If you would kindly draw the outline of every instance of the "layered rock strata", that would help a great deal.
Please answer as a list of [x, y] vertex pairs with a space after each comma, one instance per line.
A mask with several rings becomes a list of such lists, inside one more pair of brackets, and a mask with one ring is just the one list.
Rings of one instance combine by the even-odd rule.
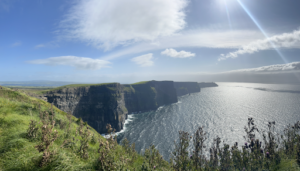
[[174, 88], [176, 89], [177, 95], [177, 96], [181, 96], [192, 93], [200, 92], [200, 87], [198, 83], [196, 82], [174, 82]]
[[139, 84], [123, 85], [116, 83], [99, 85], [83, 86], [76, 87], [68, 86], [52, 90], [48, 92], [44, 95], [49, 103], [53, 103], [57, 107], [63, 111], [72, 113], [76, 117], [80, 117], [96, 130], [100, 133], [106, 133], [106, 124], [111, 124], [118, 132], [122, 129], [128, 113], [144, 111], [155, 110], [160, 106], [178, 102], [176, 91], [174, 87], [173, 81], [150, 81]]
[[124, 85], [124, 92], [125, 104], [127, 109], [129, 113], [140, 112], [142, 112], [151, 110], [155, 110], [160, 106], [178, 102], [176, 91], [174, 87], [173, 81], [150, 81], [145, 83], [139, 84]]
[[111, 83], [113, 84], [108, 84], [82, 87], [66, 88], [51, 91], [46, 94], [47, 100], [49, 103], [53, 103], [55, 106], [64, 111], [72, 113], [75, 116], [79, 118], [80, 117], [96, 130], [100, 133], [106, 133], [106, 124], [110, 124], [118, 131], [122, 130], [128, 112], [125, 106], [123, 90], [123, 86], [118, 83]]
[[216, 83], [212, 82], [200, 82], [202, 83], [198, 83], [200, 87], [200, 88], [211, 87], [218, 87], [218, 85]]

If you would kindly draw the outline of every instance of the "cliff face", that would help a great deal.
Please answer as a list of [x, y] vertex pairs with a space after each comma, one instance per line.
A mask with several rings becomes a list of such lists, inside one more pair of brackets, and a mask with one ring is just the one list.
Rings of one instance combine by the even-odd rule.
[[79, 118], [80, 117], [96, 130], [100, 133], [106, 133], [106, 124], [111, 124], [118, 132], [122, 129], [128, 113], [143, 111], [155, 110], [160, 106], [178, 102], [176, 91], [174, 87], [173, 81], [149, 81], [141, 84], [123, 85], [116, 83], [75, 87], [69, 86], [64, 87], [50, 91], [45, 94], [44, 95], [49, 103], [51, 103], [60, 109], [66, 112], [70, 112], [75, 116]]
[[127, 109], [129, 113], [143, 111], [155, 110], [160, 106], [178, 102], [176, 91], [173, 84], [173, 81], [150, 81], [142, 84], [140, 84], [124, 85], [124, 92], [125, 104]]
[[178, 96], [182, 96], [187, 94], [192, 93], [200, 92], [200, 87], [198, 83], [196, 82], [174, 82], [174, 87], [176, 90]]
[[211, 87], [218, 87], [218, 85], [216, 83], [212, 82], [200, 82], [202, 83], [198, 83], [200, 87], [200, 88]]
[[51, 91], [46, 94], [47, 100], [48, 102], [53, 104], [60, 109], [66, 112], [71, 112], [75, 117], [80, 117], [100, 133], [106, 133], [106, 124], [110, 124], [118, 131], [122, 130], [128, 112], [125, 106], [123, 90], [123, 86], [118, 83], [113, 83], [111, 84], [99, 85], [83, 87], [68, 88], [64, 88], [60, 90]]

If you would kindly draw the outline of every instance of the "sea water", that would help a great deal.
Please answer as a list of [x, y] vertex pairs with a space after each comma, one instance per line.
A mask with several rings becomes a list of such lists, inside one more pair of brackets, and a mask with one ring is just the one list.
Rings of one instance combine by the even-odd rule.
[[[141, 153], [152, 144], [156, 147], [166, 160], [169, 160], [171, 152], [174, 148], [174, 140], [178, 140], [178, 131], [182, 130], [193, 134], [199, 126], [203, 126], [207, 134], [207, 138], [206, 143], [209, 148], [215, 138], [219, 136], [223, 142], [232, 145], [237, 141], [241, 146], [245, 141], [244, 137], [245, 133], [244, 128], [249, 117], [254, 118], [256, 124], [261, 131], [266, 130], [268, 121], [276, 121], [275, 126], [279, 133], [286, 125], [294, 123], [300, 119], [300, 85], [296, 84], [292, 85], [278, 84], [235, 83], [218, 83], [219, 87], [204, 88], [198, 93], [193, 93], [178, 98], [178, 103], [162, 106], [155, 111], [136, 114], [130, 114], [128, 119], [125, 124], [125, 129], [118, 133], [118, 140], [119, 142], [126, 138], [132, 143], [134, 142], [137, 152]], [[262, 135], [257, 134], [258, 137]]]

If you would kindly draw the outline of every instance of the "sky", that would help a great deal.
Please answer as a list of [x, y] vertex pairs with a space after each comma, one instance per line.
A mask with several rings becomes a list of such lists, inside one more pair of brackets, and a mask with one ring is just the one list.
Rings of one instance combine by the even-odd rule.
[[0, 0], [0, 81], [27, 81], [38, 80], [84, 82], [94, 83], [111, 82], [130, 83], [147, 80], [167, 80], [182, 81], [251, 82], [274, 83], [300, 83], [300, 0], [172, 0], [50, 0]]

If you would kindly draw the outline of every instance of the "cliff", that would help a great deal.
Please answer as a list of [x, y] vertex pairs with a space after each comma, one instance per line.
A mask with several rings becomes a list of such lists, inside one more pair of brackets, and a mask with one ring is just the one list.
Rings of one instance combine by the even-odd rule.
[[122, 129], [128, 113], [143, 111], [155, 110], [160, 106], [178, 102], [177, 95], [172, 81], [150, 81], [127, 85], [122, 85], [118, 83], [114, 83], [94, 85], [69, 85], [60, 87], [47, 91], [42, 92], [49, 103], [53, 103], [56, 107], [66, 112], [70, 112], [75, 116], [79, 118], [80, 117], [100, 133], [106, 133], [106, 124], [111, 124], [118, 132]]
[[125, 105], [129, 113], [143, 111], [155, 110], [160, 106], [178, 102], [176, 91], [174, 87], [173, 81], [149, 81], [147, 82], [142, 82], [134, 84], [128, 85], [124, 85], [124, 93]]
[[100, 133], [106, 133], [106, 124], [110, 124], [118, 131], [122, 130], [128, 112], [125, 106], [123, 91], [123, 86], [118, 83], [112, 83], [110, 84], [91, 85], [87, 86], [83, 85], [79, 86], [65, 86], [46, 92], [45, 97], [46, 95], [48, 103], [53, 103], [56, 107], [66, 112], [71, 112], [75, 116], [79, 118], [80, 117], [96, 130]]
[[177, 95], [178, 96], [182, 96], [187, 94], [192, 93], [200, 92], [200, 87], [198, 83], [196, 82], [174, 82], [174, 88], [176, 89]]
[[198, 83], [200, 87], [200, 88], [211, 87], [218, 87], [218, 85], [216, 83], [212, 82], [200, 82], [202, 83]]

